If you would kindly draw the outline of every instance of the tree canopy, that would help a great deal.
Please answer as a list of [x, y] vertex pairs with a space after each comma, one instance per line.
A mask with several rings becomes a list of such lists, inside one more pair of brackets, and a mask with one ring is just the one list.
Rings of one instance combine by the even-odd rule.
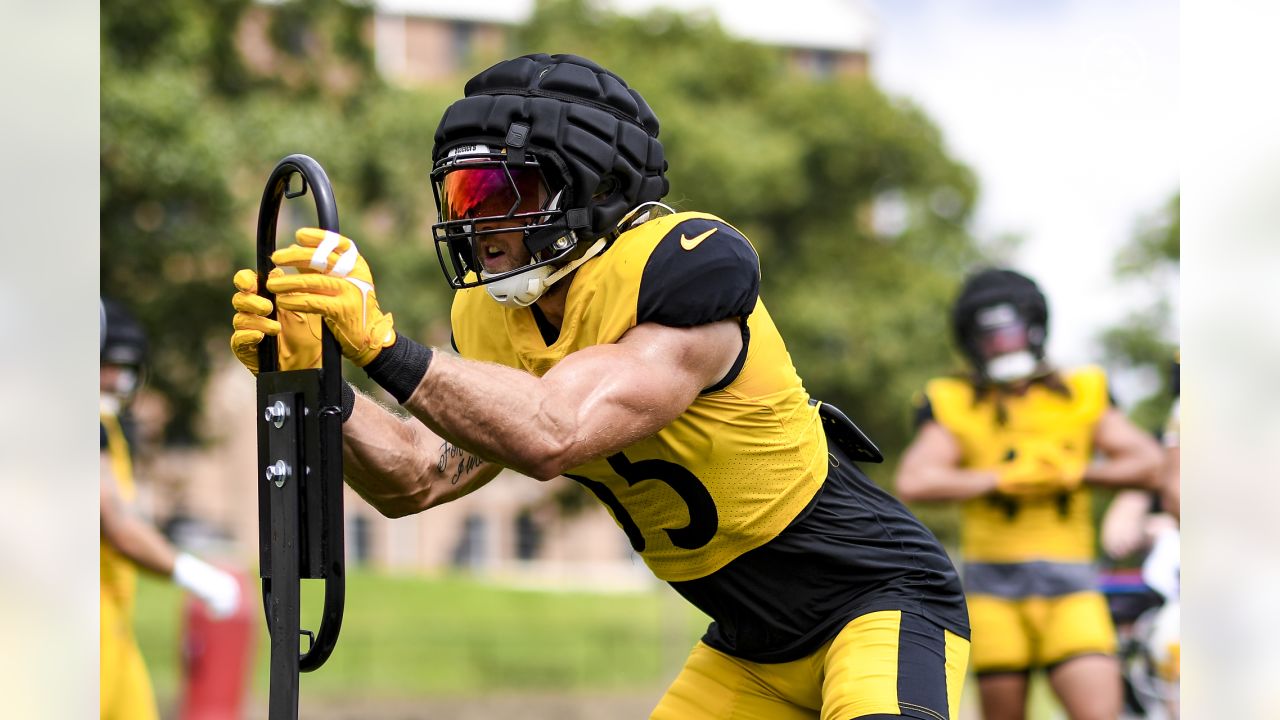
[[[334, 182], [344, 233], [356, 238], [375, 269], [381, 301], [408, 335], [447, 344], [448, 295], [428, 233], [435, 211], [427, 181], [434, 127], [447, 104], [461, 95], [463, 76], [443, 87], [398, 88], [377, 76], [366, 38], [367, 7], [305, 0], [251, 7], [247, 0], [160, 0], [142, 7], [134, 0], [109, 0], [102, 5], [102, 291], [132, 305], [154, 336], [156, 386], [173, 404], [170, 440], [198, 440], [192, 421], [210, 368], [228, 358], [230, 278], [236, 268], [251, 264], [256, 203], [267, 174], [283, 155], [304, 151], [323, 163]], [[641, 92], [659, 116], [672, 190], [666, 201], [679, 209], [715, 212], [746, 233], [762, 256], [762, 295], [811, 394], [845, 409], [894, 459], [911, 435], [909, 401], [928, 377], [955, 367], [945, 312], [962, 275], [983, 258], [968, 225], [979, 187], [973, 173], [950, 154], [939, 130], [917, 106], [884, 93], [867, 77], [811, 78], [790, 67], [783, 52], [731, 37], [712, 21], [661, 11], [637, 17], [613, 14], [586, 0], [546, 0], [510, 38], [510, 55], [535, 51], [580, 53], [615, 71]], [[273, 72], [254, 71], [242, 58], [242, 27], [261, 16], [268, 18], [275, 65]]]
[[1114, 271], [1117, 281], [1146, 284], [1154, 299], [1149, 304], [1132, 312], [1120, 323], [1104, 331], [1101, 338], [1107, 362], [1126, 368], [1144, 371], [1157, 377], [1156, 390], [1136, 403], [1131, 414], [1137, 424], [1154, 431], [1163, 427], [1172, 403], [1171, 368], [1175, 357], [1177, 330], [1172, 321], [1171, 279], [1176, 280], [1180, 266], [1180, 194], [1175, 194], [1164, 205], [1140, 220], [1132, 238], [1118, 253], [1114, 261]]

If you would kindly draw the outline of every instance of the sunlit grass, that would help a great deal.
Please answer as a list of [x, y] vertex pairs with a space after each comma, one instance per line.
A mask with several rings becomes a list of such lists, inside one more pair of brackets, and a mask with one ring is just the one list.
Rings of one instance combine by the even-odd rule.
[[[309, 696], [403, 696], [533, 690], [548, 691], [606, 691], [653, 687], [671, 677], [707, 624], [704, 617], [665, 588], [633, 593], [544, 592], [496, 587], [463, 577], [431, 578], [399, 577], [357, 573], [348, 578], [344, 622], [336, 650], [322, 669], [302, 676], [301, 688]], [[181, 592], [169, 583], [147, 578], [140, 582], [136, 629], [160, 698], [175, 696], [179, 680]], [[263, 621], [256, 624], [258, 650], [254, 669], [255, 693], [266, 694], [270, 650]], [[321, 584], [309, 580], [303, 587], [303, 628], [316, 630], [322, 599]]]
[[[666, 588], [634, 593], [543, 592], [496, 587], [467, 577], [397, 577], [358, 572], [348, 578], [346, 611], [338, 645], [331, 659], [319, 671], [302, 675], [301, 688], [307, 698], [403, 697], [513, 692], [604, 692], [656, 688], [673, 677], [708, 620]], [[158, 695], [168, 703], [178, 694], [182, 592], [168, 582], [145, 578], [140, 581], [136, 629]], [[1056, 720], [1063, 716], [1042, 676], [1032, 680], [1028, 720]], [[258, 621], [253, 692], [264, 698], [267, 691], [269, 652], [264, 622]], [[315, 630], [323, 591], [318, 582], [304, 582], [304, 628]], [[981, 718], [976, 682], [966, 682], [962, 720]], [[255, 596], [255, 612], [262, 612]]]

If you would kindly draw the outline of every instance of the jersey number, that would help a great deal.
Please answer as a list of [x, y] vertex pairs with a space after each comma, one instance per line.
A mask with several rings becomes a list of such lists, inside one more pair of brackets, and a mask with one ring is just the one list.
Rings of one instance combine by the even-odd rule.
[[[705, 546], [715, 534], [718, 524], [718, 513], [711, 495], [699, 479], [686, 468], [671, 462], [655, 459], [632, 462], [621, 452], [608, 457], [607, 461], [614, 472], [631, 486], [646, 480], [656, 480], [670, 486], [685, 503], [689, 512], [689, 524], [680, 528], [662, 528], [676, 547], [692, 550]], [[591, 491], [610, 509], [627, 536], [635, 552], [643, 552], [646, 545], [642, 532], [616, 495], [603, 483], [582, 476], [566, 475]]]

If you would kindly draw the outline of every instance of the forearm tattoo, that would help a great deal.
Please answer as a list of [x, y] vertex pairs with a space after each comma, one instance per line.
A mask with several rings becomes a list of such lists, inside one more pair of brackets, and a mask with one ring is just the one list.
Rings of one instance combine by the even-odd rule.
[[448, 466], [455, 460], [457, 461], [452, 474], [451, 485], [457, 485], [464, 475], [484, 465], [484, 460], [446, 441], [441, 445], [439, 459], [437, 463], [437, 471], [444, 475]]

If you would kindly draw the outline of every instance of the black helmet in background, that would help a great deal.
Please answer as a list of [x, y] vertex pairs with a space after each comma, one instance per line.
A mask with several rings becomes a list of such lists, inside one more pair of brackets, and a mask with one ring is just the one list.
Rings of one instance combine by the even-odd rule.
[[141, 384], [147, 355], [147, 338], [143, 327], [131, 313], [120, 303], [110, 299], [100, 298], [100, 366], [102, 370], [102, 380], [101, 393], [104, 398], [115, 398], [111, 402], [115, 410], [122, 402], [126, 404]]
[[134, 316], [122, 304], [114, 300], [104, 298], [100, 300], [102, 328], [100, 347], [100, 364], [119, 365], [140, 368], [145, 362], [147, 351], [147, 338], [144, 329]]
[[952, 307], [952, 328], [955, 342], [980, 376], [986, 380], [998, 383], [1014, 382], [1035, 376], [1045, 370], [1045, 346], [1048, 328], [1048, 308], [1046, 298], [1035, 282], [1026, 276], [1009, 269], [991, 268], [972, 273], [966, 280]]

